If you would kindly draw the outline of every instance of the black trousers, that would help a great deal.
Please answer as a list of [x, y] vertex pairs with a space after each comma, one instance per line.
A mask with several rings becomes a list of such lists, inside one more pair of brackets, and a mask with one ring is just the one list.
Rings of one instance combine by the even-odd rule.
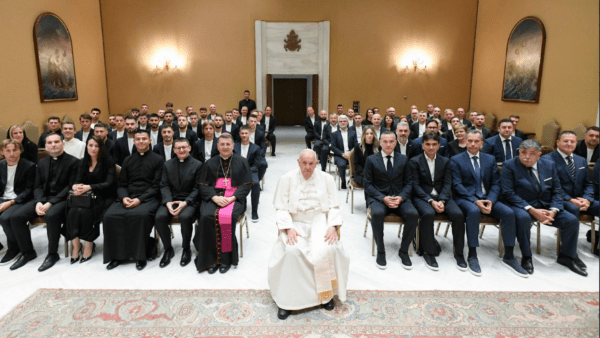
[[[420, 223], [420, 246], [425, 253], [432, 255], [435, 253], [434, 240], [434, 221], [437, 214], [431, 204], [421, 199], [415, 198], [413, 203], [421, 218]], [[442, 213], [447, 216], [452, 224], [452, 231], [455, 250], [455, 254], [460, 255], [464, 255], [465, 230], [464, 215], [456, 203], [450, 198], [445, 204], [445, 211]]]
[[259, 201], [261, 188], [260, 187], [260, 181], [258, 177], [258, 173], [256, 172], [252, 172], [253, 184], [251, 192], [252, 212], [255, 213], [257, 212]]
[[[190, 245], [193, 231], [194, 223], [198, 218], [199, 214], [199, 210], [198, 205], [192, 204], [183, 209], [180, 213], [179, 216], [181, 224], [182, 246], [183, 249], [190, 249]], [[171, 233], [169, 227], [169, 225], [173, 217], [169, 212], [165, 205], [161, 205], [158, 209], [155, 218], [155, 226], [160, 236], [166, 250], [167, 249], [172, 247], [171, 240]]]
[[[19, 233], [19, 229], [14, 229], [14, 225], [12, 221], [14, 220], [14, 215], [18, 214], [20, 209], [25, 205], [23, 204], [15, 204], [10, 207], [0, 214], [0, 225], [2, 226], [7, 238], [7, 249], [11, 252], [17, 253], [22, 252], [21, 247], [19, 244], [19, 239], [23, 238], [27, 238], [28, 234], [30, 240], [31, 236], [29, 234], [29, 228], [24, 229], [26, 234]], [[5, 202], [8, 200], [0, 199], [0, 204]]]
[[412, 204], [410, 200], [403, 201], [398, 208], [389, 208], [383, 203], [372, 199], [369, 203], [372, 215], [371, 220], [372, 229], [377, 247], [377, 251], [380, 253], [385, 253], [385, 248], [383, 238], [383, 234], [384, 220], [386, 215], [392, 213], [402, 217], [404, 221], [404, 228], [402, 238], [400, 251], [407, 253], [411, 242], [415, 236], [418, 223], [419, 216], [416, 209]]
[[315, 143], [314, 150], [316, 153], [319, 159], [321, 166], [322, 171], [326, 171], [327, 159], [330, 151], [329, 146], [329, 145], [326, 141], [322, 140], [316, 140]]
[[271, 154], [275, 154], [276, 144], [276, 137], [273, 133], [269, 133], [266, 137], [266, 138], [271, 144]]
[[346, 178], [345, 173], [346, 175], [346, 169], [348, 165], [348, 160], [344, 159], [345, 158], [338, 156], [334, 156], [334, 161], [337, 167], [339, 176], [340, 176], [341, 180], [341, 188], [344, 189], [346, 188]]
[[[26, 254], [35, 252], [31, 238], [28, 222], [32, 221], [38, 216], [35, 210], [37, 201], [30, 201], [20, 208], [18, 214], [14, 216], [12, 222], [13, 226], [13, 230], [17, 236], [19, 246], [21, 253]], [[48, 254], [56, 254], [58, 250], [60, 238], [63, 231], [62, 226], [66, 220], [66, 211], [67, 201], [61, 201], [50, 208], [43, 217], [47, 226], [48, 250]]]
[[307, 148], [309, 149], [313, 148], [311, 146], [312, 141], [316, 139], [312, 133], [309, 133], [305, 135], [305, 140]]

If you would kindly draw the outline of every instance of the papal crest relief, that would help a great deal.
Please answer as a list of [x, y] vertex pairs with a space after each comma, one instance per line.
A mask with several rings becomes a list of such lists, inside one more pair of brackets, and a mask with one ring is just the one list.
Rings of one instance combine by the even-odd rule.
[[298, 37], [294, 30], [291, 30], [289, 34], [287, 35], [287, 39], [284, 39], [285, 44], [283, 48], [287, 51], [299, 51], [301, 47], [300, 42], [302, 41]]

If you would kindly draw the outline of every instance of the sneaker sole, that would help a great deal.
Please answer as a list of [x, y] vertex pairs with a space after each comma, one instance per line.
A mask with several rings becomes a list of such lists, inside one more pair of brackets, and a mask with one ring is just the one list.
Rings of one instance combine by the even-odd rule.
[[480, 277], [482, 276], [482, 272], [476, 272], [469, 268], [468, 267], [469, 272], [475, 276]]
[[20, 252], [19, 254], [12, 259], [12, 260], [2, 263], [0, 263], [0, 266], [3, 266], [13, 263], [20, 258], [22, 254]]
[[503, 261], [502, 260], [502, 265], [503, 265], [513, 272], [516, 275], [523, 278], [529, 278], [529, 274], [528, 273], [524, 274], [519, 273], [519, 272], [514, 269], [509, 265]]
[[383, 266], [376, 263], [376, 265], [379, 269], [384, 270], [388, 267], [387, 266]]
[[254, 220], [253, 218], [252, 222], [254, 223], [258, 223], [259, 220], [258, 219]]
[[413, 268], [412, 264], [411, 266], [407, 266], [403, 264], [401, 264], [404, 269], [407, 270], [412, 270]]
[[426, 267], [431, 270], [434, 271], [439, 271], [439, 267], [434, 267], [426, 263]]
[[468, 267], [463, 267], [465, 268], [458, 266], [460, 265], [456, 265], [457, 269], [463, 272], [467, 271], [468, 269]]

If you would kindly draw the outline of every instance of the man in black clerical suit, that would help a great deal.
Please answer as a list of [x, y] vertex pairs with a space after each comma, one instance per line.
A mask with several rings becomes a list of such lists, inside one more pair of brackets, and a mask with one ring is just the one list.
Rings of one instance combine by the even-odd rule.
[[346, 177], [345, 175], [348, 164], [348, 160], [350, 153], [354, 148], [357, 143], [357, 138], [355, 132], [348, 129], [348, 118], [345, 114], [338, 117], [339, 130], [332, 135], [331, 148], [334, 154], [334, 160], [337, 167], [341, 182], [341, 188], [346, 190]]
[[45, 148], [45, 141], [47, 136], [51, 133], [55, 133], [61, 135], [62, 135], [61, 127], [62, 127], [60, 118], [55, 116], [52, 116], [48, 118], [47, 123], [49, 130], [46, 131], [42, 133], [39, 139], [38, 144], [38, 148]]
[[271, 144], [271, 156], [275, 156], [276, 140], [276, 136], [274, 135], [274, 131], [276, 127], [276, 118], [272, 114], [272, 109], [269, 105], [265, 109], [265, 113], [261, 120], [261, 124], [265, 127], [264, 131], [266, 140], [268, 140]]
[[[0, 151], [5, 159], [0, 162], [0, 206], [0, 223], [6, 235], [8, 248], [6, 253], [0, 261], [0, 265], [6, 265], [22, 257], [22, 252], [20, 244], [22, 240], [27, 238], [29, 231], [29, 227], [24, 227], [18, 228], [13, 226], [13, 216], [19, 213], [19, 211], [32, 197], [35, 182], [36, 170], [35, 164], [22, 158], [23, 146], [18, 142], [10, 139], [3, 141], [0, 145]], [[35, 258], [35, 251], [31, 257]], [[27, 256], [22, 259], [27, 261]]]
[[412, 264], [408, 255], [409, 246], [415, 235], [419, 216], [410, 199], [412, 188], [410, 169], [407, 157], [394, 151], [397, 142], [394, 133], [383, 130], [380, 143], [382, 149], [379, 153], [368, 156], [364, 170], [364, 186], [368, 196], [368, 203], [371, 209], [371, 224], [377, 248], [377, 255], [376, 264], [378, 268], [385, 269], [387, 265], [383, 235], [384, 218], [388, 213], [393, 213], [403, 218], [404, 222], [404, 230], [399, 254], [404, 268], [408, 270], [412, 269]]
[[117, 164], [121, 166], [124, 162], [125, 158], [129, 156], [137, 151], [134, 145], [134, 135], [137, 129], [138, 125], [136, 119], [132, 116], [128, 116], [125, 120], [125, 129], [126, 133], [123, 137], [116, 139], [113, 154], [114, 152], [113, 158]]
[[190, 156], [191, 148], [189, 141], [185, 138], [179, 138], [174, 141], [175, 157], [164, 163], [160, 188], [162, 201], [155, 218], [155, 225], [163, 243], [165, 250], [159, 265], [162, 269], [170, 264], [170, 260], [174, 257], [174, 250], [171, 244], [171, 233], [169, 224], [174, 216], [179, 216], [181, 226], [182, 242], [182, 253], [180, 265], [185, 267], [192, 259], [190, 246], [193, 230], [193, 225], [198, 216], [200, 202], [198, 196], [199, 192], [198, 185], [196, 184], [202, 163]]
[[174, 130], [173, 137], [173, 139], [184, 138], [186, 138], [192, 146], [198, 139], [198, 134], [193, 131], [189, 128], [187, 118], [182, 115], [177, 118], [178, 129]]
[[167, 161], [171, 160], [171, 159], [176, 157], [173, 142], [174, 139], [173, 134], [174, 134], [173, 129], [169, 126], [165, 126], [161, 131], [162, 141], [160, 142], [152, 148], [153, 152], [163, 157]]
[[268, 167], [268, 164], [265, 158], [267, 146], [266, 139], [264, 135], [264, 131], [258, 128], [257, 127], [258, 118], [256, 114], [251, 114], [248, 118], [247, 124], [250, 128], [250, 142], [254, 143], [260, 147], [260, 151], [261, 157], [258, 168], [258, 177], [259, 181], [262, 180], [265, 174]]
[[315, 136], [314, 132], [313, 132], [316, 121], [315, 113], [313, 108], [308, 106], [307, 111], [307, 115], [305, 118], [304, 122], [304, 126], [306, 133], [305, 137], [306, 147], [311, 150], [311, 144], [314, 139], [315, 141]]
[[217, 155], [218, 153], [217, 142], [214, 136], [215, 126], [214, 121], [206, 121], [202, 126], [204, 138], [198, 140], [194, 145], [192, 151], [193, 157], [202, 163], [205, 163], [209, 159]]
[[252, 188], [252, 177], [248, 162], [239, 155], [233, 153], [234, 145], [232, 135], [224, 134], [219, 137], [218, 142], [219, 155], [211, 158], [202, 166], [198, 182], [200, 189], [201, 204], [199, 225], [194, 238], [194, 243], [199, 253], [195, 261], [198, 272], [207, 270], [210, 275], [218, 270], [222, 273], [226, 273], [232, 265], [237, 266], [239, 260], [236, 233], [236, 223], [238, 218], [246, 209], [245, 201]]
[[95, 127], [94, 130], [94, 135], [95, 135], [101, 138], [104, 142], [105, 151], [114, 159], [114, 145], [115, 147], [114, 141], [109, 138], [108, 137], [108, 125], [102, 122], [98, 122]]
[[319, 112], [319, 118], [315, 120], [313, 131], [314, 140], [315, 140], [314, 150], [319, 157], [319, 162], [320, 162], [322, 171], [326, 171], [327, 160], [329, 155], [330, 149], [329, 145], [331, 140], [331, 133], [330, 124], [327, 120], [327, 111], [323, 110]]
[[437, 154], [440, 145], [438, 133], [425, 133], [422, 137], [423, 141], [422, 145], [423, 153], [412, 158], [410, 162], [413, 190], [413, 203], [421, 218], [420, 225], [420, 247], [427, 267], [435, 271], [439, 269], [435, 258], [434, 233], [433, 228], [436, 214], [447, 214], [452, 225], [454, 246], [454, 257], [457, 263], [457, 268], [462, 271], [466, 271], [468, 267], [463, 255], [465, 231], [464, 217], [462, 212], [452, 198], [452, 173], [449, 159]]
[[260, 181], [258, 178], [258, 168], [261, 158], [259, 146], [250, 142], [250, 127], [246, 125], [241, 127], [239, 134], [240, 136], [241, 142], [234, 144], [234, 153], [239, 155], [247, 160], [252, 174], [253, 183], [251, 195], [252, 209], [252, 222], [258, 222], [259, 218], [257, 210], [260, 196]]
[[152, 246], [154, 242], [149, 236], [153, 227], [155, 215], [160, 202], [160, 184], [164, 159], [150, 150], [150, 135], [148, 130], [137, 130], [134, 134], [134, 138], [136, 151], [124, 160], [119, 178], [117, 192], [118, 198], [112, 206], [106, 211], [103, 222], [104, 238], [104, 263], [109, 263], [106, 269], [110, 270], [119, 266], [121, 262], [131, 259], [136, 260], [136, 268], [140, 270], [144, 269], [148, 260], [153, 260], [156, 254], [154, 249], [150, 254], [147, 254], [147, 246]]
[[579, 141], [574, 153], [586, 159], [588, 163], [593, 163], [597, 162], [599, 155], [599, 129], [596, 125], [591, 127], [587, 128], [584, 140]]
[[77, 174], [79, 163], [78, 159], [64, 152], [64, 144], [61, 135], [51, 133], [46, 136], [46, 146], [49, 156], [41, 160], [37, 168], [34, 194], [34, 198], [19, 209], [19, 214], [14, 216], [12, 222], [14, 228], [25, 236], [19, 240], [19, 248], [23, 256], [10, 269], [18, 269], [37, 256], [32, 243], [28, 223], [37, 217], [43, 217], [47, 225], [48, 247], [48, 254], [45, 260], [38, 270], [44, 271], [50, 268], [59, 260], [58, 249], [62, 225], [66, 219], [67, 195], [74, 183]]
[[241, 113], [243, 107], [247, 107], [247, 112], [252, 112], [252, 111], [257, 109], [256, 103], [254, 100], [250, 99], [250, 91], [245, 89], [244, 94], [244, 99], [240, 101], [239, 100], [238, 109]]

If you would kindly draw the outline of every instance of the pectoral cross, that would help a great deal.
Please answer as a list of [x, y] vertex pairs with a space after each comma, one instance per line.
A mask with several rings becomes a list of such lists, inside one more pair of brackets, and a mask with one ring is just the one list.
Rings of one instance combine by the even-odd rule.
[[228, 184], [228, 180], [226, 177], [223, 181], [226, 186]]

